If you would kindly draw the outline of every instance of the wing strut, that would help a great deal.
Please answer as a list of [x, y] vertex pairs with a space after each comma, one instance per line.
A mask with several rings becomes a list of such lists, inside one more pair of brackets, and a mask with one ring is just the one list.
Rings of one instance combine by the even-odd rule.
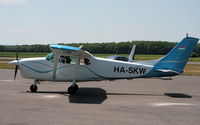
[[54, 62], [53, 73], [53, 79], [56, 79], [56, 74], [58, 61], [59, 56], [58, 52], [55, 52]]

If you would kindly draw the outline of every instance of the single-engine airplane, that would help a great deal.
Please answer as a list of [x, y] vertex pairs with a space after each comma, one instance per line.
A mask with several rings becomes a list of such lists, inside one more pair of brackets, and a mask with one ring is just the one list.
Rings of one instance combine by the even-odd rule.
[[174, 76], [183, 73], [184, 68], [191, 54], [199, 40], [198, 38], [190, 37], [186, 36], [183, 40], [174, 47], [168, 54], [161, 58], [156, 60], [146, 61], [124, 61], [102, 58], [96, 57], [88, 52], [81, 49], [81, 47], [76, 47], [60, 45], [50, 45], [50, 47], [53, 52], [49, 53], [46, 57], [38, 58], [30, 58], [18, 60], [18, 53], [15, 60], [9, 63], [16, 66], [14, 77], [15, 80], [18, 68], [20, 68], [21, 74], [24, 78], [33, 79], [35, 83], [30, 86], [30, 92], [36, 92], [38, 88], [37, 85], [41, 81], [49, 81], [68, 82], [72, 82], [72, 85], [68, 88], [68, 92], [71, 96], [76, 93], [78, 89], [78, 86], [76, 82], [108, 80], [125, 79], [144, 78], [155, 77]]

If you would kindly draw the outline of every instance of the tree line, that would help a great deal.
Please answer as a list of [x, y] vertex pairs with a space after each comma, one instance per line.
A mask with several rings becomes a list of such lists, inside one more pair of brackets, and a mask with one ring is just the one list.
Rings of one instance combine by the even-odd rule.
[[[76, 43], [64, 44], [67, 45], [78, 47], [82, 45], [83, 45], [83, 49], [93, 54], [126, 54], [130, 53], [131, 50], [133, 45], [136, 45], [136, 54], [156, 54], [163, 55], [168, 53], [177, 43], [175, 42], [154, 41], [153, 41], [130, 41], [126, 42], [118, 42], [100, 43]], [[21, 45], [9, 46], [5, 46], [1, 45], [0, 48], [0, 52], [17, 52], [15, 51], [24, 52], [49, 52], [51, 51], [49, 47], [49, 45]], [[193, 54], [196, 56], [200, 56], [200, 44], [198, 44]], [[62, 44], [64, 43], [60, 43], [58, 44]]]

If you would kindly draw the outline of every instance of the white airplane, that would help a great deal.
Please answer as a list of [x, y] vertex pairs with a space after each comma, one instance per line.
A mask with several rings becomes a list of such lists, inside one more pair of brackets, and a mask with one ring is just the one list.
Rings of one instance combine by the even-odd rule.
[[107, 59], [103, 58], [95, 57], [88, 52], [76, 47], [60, 45], [50, 45], [50, 47], [53, 52], [49, 53], [46, 57], [38, 58], [30, 58], [18, 60], [18, 53], [15, 61], [10, 62], [10, 64], [16, 65], [14, 79], [16, 78], [18, 66], [20, 68], [21, 74], [24, 78], [32, 79], [36, 82], [30, 86], [30, 92], [36, 92], [38, 88], [37, 85], [41, 81], [49, 81], [68, 82], [72, 82], [72, 85], [68, 89], [68, 93], [72, 95], [76, 93], [78, 89], [76, 82], [91, 81], [109, 80], [122, 79], [147, 78], [152, 77], [156, 77], [173, 76], [181, 74], [187, 62], [199, 39], [187, 36], [179, 43], [165, 56], [161, 58], [156, 60], [146, 61], [136, 61], [132, 62], [128, 61], [127, 62], [118, 60]]

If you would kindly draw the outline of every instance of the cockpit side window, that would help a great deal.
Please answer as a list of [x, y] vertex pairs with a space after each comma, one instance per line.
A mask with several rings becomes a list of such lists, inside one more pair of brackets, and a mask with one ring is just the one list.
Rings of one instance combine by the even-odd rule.
[[89, 65], [90, 64], [90, 60], [86, 58], [84, 58], [84, 61], [85, 65]]
[[90, 65], [91, 64], [89, 59], [87, 58], [80, 58], [80, 65]]
[[61, 54], [59, 61], [61, 63], [65, 64], [66, 63], [70, 64], [71, 60], [69, 56], [62, 56]]
[[45, 58], [47, 58], [45, 59], [51, 62], [55, 62], [54, 61], [55, 52], [53, 52], [49, 53]]

